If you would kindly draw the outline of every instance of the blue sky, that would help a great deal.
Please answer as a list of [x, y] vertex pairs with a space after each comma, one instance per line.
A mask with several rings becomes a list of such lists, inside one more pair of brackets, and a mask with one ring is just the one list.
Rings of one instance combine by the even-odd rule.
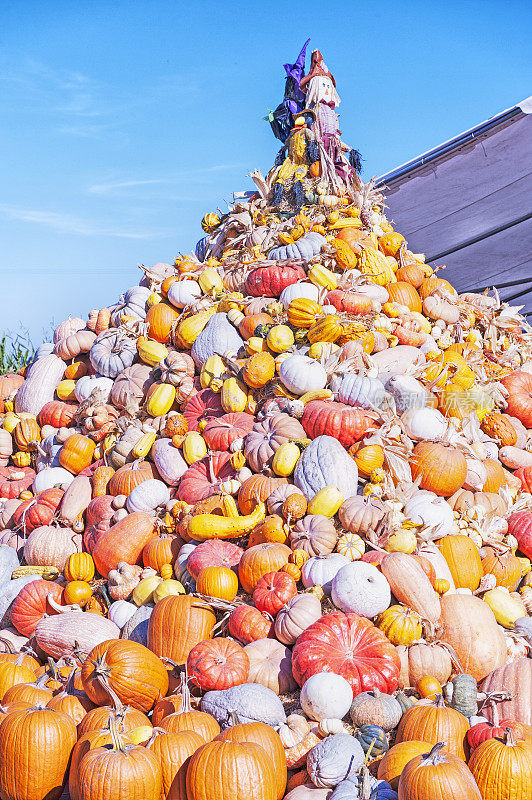
[[199, 223], [204, 213], [231, 199], [231, 192], [251, 187], [246, 174], [255, 167], [268, 170], [278, 146], [263, 116], [282, 99], [284, 61], [294, 60], [305, 37], [311, 36], [310, 49], [320, 48], [338, 83], [343, 138], [364, 155], [364, 177], [381, 174], [532, 94], [529, 32], [532, 28], [532, 5], [524, 0], [356, 3], [351, 0], [258, 3], [164, 0], [52, 0], [27, 2], [3, 4], [0, 37], [0, 257], [3, 293], [1, 330], [16, 330], [21, 322], [38, 342], [50, 323], [112, 303], [141, 276], [136, 265], [172, 260], [178, 252], [189, 252], [202, 233]]

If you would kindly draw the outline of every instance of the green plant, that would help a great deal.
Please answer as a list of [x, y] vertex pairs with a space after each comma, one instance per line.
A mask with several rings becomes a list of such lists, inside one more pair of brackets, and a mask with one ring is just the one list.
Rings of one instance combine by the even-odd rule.
[[24, 329], [15, 334], [9, 332], [3, 333], [0, 337], [0, 376], [12, 372], [17, 372], [29, 363], [33, 357], [35, 349], [31, 341], [28, 331]]

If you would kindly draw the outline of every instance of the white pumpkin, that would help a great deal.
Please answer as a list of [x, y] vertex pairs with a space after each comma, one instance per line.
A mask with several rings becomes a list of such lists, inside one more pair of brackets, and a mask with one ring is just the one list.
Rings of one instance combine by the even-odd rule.
[[113, 384], [113, 379], [95, 374], [93, 375], [87, 375], [83, 376], [76, 381], [74, 392], [76, 398], [80, 403], [88, 399], [92, 392], [98, 390], [99, 395], [99, 400], [104, 403], [108, 403]]
[[397, 347], [384, 349], [386, 350], [372, 354], [372, 361], [377, 366], [379, 379], [380, 377], [383, 382], [393, 375], [398, 374], [404, 374], [411, 371], [416, 367], [420, 366], [426, 363], [426, 358], [419, 348], [408, 345], [398, 345]]
[[300, 704], [307, 717], [318, 722], [331, 717], [342, 719], [349, 711], [353, 698], [353, 691], [348, 681], [340, 675], [329, 672], [320, 672], [308, 678], [303, 685], [300, 695]]
[[307, 757], [307, 770], [312, 781], [317, 787], [334, 787], [351, 775], [354, 777], [364, 763], [365, 758], [362, 746], [352, 735], [345, 734], [335, 734], [324, 739], [313, 747]]
[[367, 618], [373, 618], [387, 609], [391, 603], [391, 589], [384, 575], [374, 565], [360, 561], [354, 561], [341, 568], [332, 581], [331, 594], [332, 600], [335, 606], [344, 612], [353, 612]]
[[410, 438], [419, 441], [433, 441], [440, 440], [444, 435], [448, 427], [448, 422], [440, 411], [431, 407], [425, 407], [423, 408], [410, 408], [403, 413], [401, 419], [405, 427], [405, 431]]
[[424, 355], [430, 352], [437, 352], [439, 349], [437, 343], [433, 337], [429, 333], [423, 343], [419, 348]]
[[125, 626], [128, 621], [138, 609], [136, 605], [125, 600], [117, 600], [110, 605], [108, 611], [108, 618], [121, 629]]
[[284, 306], [286, 310], [291, 302], [295, 299], [303, 298], [318, 302], [319, 294], [319, 290], [317, 286], [309, 282], [302, 281], [286, 287], [283, 290], [280, 296], [280, 301]]
[[399, 415], [409, 410], [415, 411], [416, 409], [420, 410], [426, 406], [428, 398], [428, 393], [426, 389], [417, 379], [410, 375], [394, 375], [386, 381], [385, 386], [386, 390], [391, 394], [395, 401], [396, 410]]
[[421, 525], [429, 530], [420, 533], [422, 539], [438, 539], [450, 534], [454, 524], [454, 515], [450, 506], [443, 497], [438, 496], [432, 492], [425, 490], [420, 490], [411, 497], [406, 504], [404, 510], [405, 518], [417, 525]]
[[307, 392], [323, 389], [327, 382], [327, 374], [323, 366], [317, 361], [306, 356], [298, 354], [295, 354], [290, 356], [282, 362], [279, 368], [279, 375], [285, 387], [290, 391], [297, 395], [302, 395]]
[[63, 488], [68, 487], [76, 477], [62, 467], [46, 467], [36, 474], [32, 484], [32, 490], [35, 495], [45, 490], [59, 485]]
[[307, 560], [302, 567], [302, 579], [303, 585], [307, 588], [317, 585], [321, 586], [327, 596], [331, 594], [332, 583], [333, 579], [339, 570], [350, 562], [346, 557], [338, 553], [331, 553], [330, 555], [313, 557]]
[[168, 291], [168, 299], [172, 305], [178, 308], [183, 308], [188, 305], [196, 302], [202, 295], [202, 290], [198, 283], [194, 280], [173, 281]]
[[134, 487], [127, 499], [127, 509], [129, 513], [140, 511], [144, 511], [150, 513], [160, 506], [165, 505], [170, 499], [170, 491], [164, 482], [156, 479], [149, 479]]

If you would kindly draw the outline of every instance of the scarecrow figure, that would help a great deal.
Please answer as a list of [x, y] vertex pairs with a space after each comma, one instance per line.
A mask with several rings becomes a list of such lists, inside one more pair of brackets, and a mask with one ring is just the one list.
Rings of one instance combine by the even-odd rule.
[[[288, 140], [276, 157], [275, 166], [279, 167], [274, 177], [274, 186], [272, 198], [272, 204], [276, 206], [280, 205], [285, 197], [290, 203], [293, 208], [299, 209], [304, 204], [304, 191], [302, 182], [307, 175], [310, 164], [319, 159], [319, 152], [314, 133], [308, 128], [305, 117], [302, 113], [296, 118]], [[314, 112], [305, 112], [313, 116]]]
[[[309, 72], [301, 81], [300, 88], [306, 92], [306, 105], [314, 111], [314, 121], [312, 125], [312, 131], [319, 146], [323, 174], [329, 179], [335, 189], [342, 190], [354, 181], [358, 182], [356, 175], [361, 169], [360, 154], [342, 142], [338, 118], [335, 110], [341, 101], [336, 89], [336, 81], [323, 60], [323, 56], [318, 49], [312, 52], [311, 66]], [[338, 177], [343, 182], [344, 186], [339, 182]]]
[[281, 104], [265, 118], [269, 121], [275, 137], [285, 143], [289, 136], [294, 124], [294, 119], [305, 106], [305, 94], [300, 88], [300, 82], [304, 74], [306, 51], [310, 39], [306, 40], [294, 64], [283, 64], [286, 75], [284, 98]]

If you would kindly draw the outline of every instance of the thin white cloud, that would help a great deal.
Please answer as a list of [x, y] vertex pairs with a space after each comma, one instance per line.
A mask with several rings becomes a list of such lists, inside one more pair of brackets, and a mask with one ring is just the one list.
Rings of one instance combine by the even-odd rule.
[[123, 127], [128, 116], [154, 104], [164, 104], [171, 107], [178, 97], [181, 104], [186, 98], [195, 96], [199, 90], [197, 82], [185, 74], [170, 74], [158, 76], [148, 84], [123, 88], [100, 82], [78, 71], [55, 69], [42, 62], [29, 58], [12, 63], [0, 58], [0, 104], [8, 108], [10, 113], [18, 113], [34, 116], [37, 111], [52, 121], [52, 129], [61, 135], [100, 138], [104, 135], [116, 134], [113, 128]]
[[136, 189], [152, 186], [172, 185], [176, 185], [190, 179], [197, 181], [204, 177], [214, 173], [240, 168], [246, 165], [242, 162], [237, 163], [231, 163], [214, 165], [193, 170], [185, 170], [171, 177], [146, 179], [111, 180], [106, 182], [91, 185], [87, 189], [88, 193], [100, 195], [119, 194], [127, 194], [127, 190]]
[[160, 230], [146, 231], [134, 230], [112, 225], [95, 220], [88, 220], [68, 214], [0, 205], [0, 214], [9, 219], [34, 224], [42, 225], [55, 230], [76, 235], [136, 239], [165, 238], [163, 237], [174, 235], [174, 232]]

